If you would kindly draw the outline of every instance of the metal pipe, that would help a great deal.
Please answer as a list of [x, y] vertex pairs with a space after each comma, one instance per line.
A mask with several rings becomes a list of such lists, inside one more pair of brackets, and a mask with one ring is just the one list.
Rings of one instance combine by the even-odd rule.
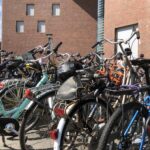
[[[98, 10], [97, 13], [97, 41], [100, 41], [104, 39], [104, 7], [105, 3], [104, 5], [104, 0], [98, 0], [98, 4], [97, 9]], [[103, 43], [100, 47], [98, 44], [97, 49], [97, 51], [101, 51], [103, 54]], [[101, 53], [101, 55], [103, 59], [103, 55]]]

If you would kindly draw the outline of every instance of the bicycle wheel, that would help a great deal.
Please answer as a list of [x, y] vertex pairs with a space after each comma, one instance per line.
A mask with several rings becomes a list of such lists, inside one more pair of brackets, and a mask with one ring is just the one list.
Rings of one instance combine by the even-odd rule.
[[[34, 104], [25, 114], [22, 121], [20, 129], [20, 141], [21, 149], [24, 150], [30, 150], [34, 149], [38, 150], [48, 150], [52, 148], [53, 146], [52, 142], [50, 139], [49, 133], [51, 128], [52, 122], [50, 110], [48, 108], [46, 109], [37, 105], [38, 104]], [[30, 130], [28, 129], [29, 127], [30, 121], [31, 123], [31, 119], [33, 116], [33, 114], [39, 114], [38, 116], [38, 120], [37, 122], [32, 124], [32, 128], [30, 125]], [[42, 98], [44, 99], [41, 99], [43, 104], [47, 105], [47, 98]], [[34, 113], [34, 111], [35, 109], [37, 113]]]
[[14, 85], [8, 88], [7, 89], [1, 97], [1, 100], [3, 104], [5, 109], [8, 110], [15, 108], [16, 106], [20, 104], [21, 101], [24, 94], [24, 92], [26, 88], [24, 85]]
[[[30, 114], [30, 117], [29, 115], [28, 120], [26, 124], [26, 128], [25, 131], [27, 132], [33, 128], [38, 122], [40, 119], [40, 113], [38, 105], [36, 106], [35, 106]], [[22, 119], [21, 120], [22, 122]]]
[[148, 114], [148, 113], [145, 107], [139, 103], [133, 102], [125, 104], [117, 109], [110, 118], [104, 129], [98, 145], [98, 149], [96, 150], [135, 150], [139, 149], [139, 145], [141, 141], [142, 129], [143, 122], [143, 118], [146, 118]]
[[100, 132], [98, 131], [102, 130], [109, 117], [110, 116], [112, 111], [111, 110], [103, 100], [101, 99], [96, 100], [96, 98], [91, 98], [93, 99], [89, 99], [77, 102], [77, 103], [74, 107], [69, 113], [62, 130], [62, 133], [60, 139], [60, 149], [70, 150], [74, 150], [91, 149], [91, 150], [96, 149], [97, 145], [98, 144], [96, 144], [100, 137]]

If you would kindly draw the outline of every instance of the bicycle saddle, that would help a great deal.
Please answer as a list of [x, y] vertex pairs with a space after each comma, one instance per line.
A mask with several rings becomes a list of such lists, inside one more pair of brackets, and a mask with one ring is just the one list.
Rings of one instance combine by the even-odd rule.
[[1, 64], [0, 65], [0, 71], [4, 69], [5, 69], [6, 65], [8, 64], [9, 60], [6, 61]]
[[6, 65], [6, 66], [8, 69], [12, 69], [16, 68], [25, 61], [19, 60], [10, 60]]
[[145, 59], [137, 58], [139, 59], [131, 60], [132, 64], [132, 65], [145, 66], [150, 65], [150, 59]]

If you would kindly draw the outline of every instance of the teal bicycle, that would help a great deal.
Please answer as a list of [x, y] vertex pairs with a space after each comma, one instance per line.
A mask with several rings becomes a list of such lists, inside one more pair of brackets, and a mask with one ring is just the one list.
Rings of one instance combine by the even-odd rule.
[[[0, 134], [2, 135], [2, 139], [3, 139], [4, 146], [6, 146], [4, 138], [5, 135], [14, 136], [18, 135], [19, 125], [19, 121], [17, 121], [23, 114], [23, 113], [26, 109], [28, 107], [33, 103], [30, 99], [26, 97], [21, 100], [19, 105], [16, 107], [12, 109], [6, 110], [1, 100], [0, 103], [0, 112], [1, 116], [0, 121], [1, 122], [0, 127]], [[49, 78], [49, 77], [45, 69], [45, 67], [42, 61], [41, 60], [48, 58], [57, 51], [59, 47], [62, 43], [59, 43], [53, 50], [49, 50], [49, 54], [48, 55], [43, 57], [36, 60], [32, 60], [31, 62], [34, 62], [39, 61], [40, 65], [41, 63], [42, 73], [42, 77], [41, 79], [36, 86], [35, 89], [38, 88], [40, 89], [40, 87], [45, 85], [48, 82]], [[38, 115], [36, 115], [36, 117], [33, 123], [33, 119], [30, 120], [32, 120], [31, 125], [30, 123], [28, 128], [27, 126], [27, 130], [29, 130], [37, 123], [38, 119]], [[40, 96], [36, 96], [38, 97], [39, 100], [40, 98]], [[35, 94], [38, 95], [37, 91]], [[33, 111], [36, 113], [36, 110]], [[32, 119], [32, 116], [31, 117]]]

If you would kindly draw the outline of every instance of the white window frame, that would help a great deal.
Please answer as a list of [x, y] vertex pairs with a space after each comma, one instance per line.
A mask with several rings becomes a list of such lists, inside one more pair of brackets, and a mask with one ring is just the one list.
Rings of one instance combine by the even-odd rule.
[[40, 33], [45, 33], [46, 31], [46, 22], [43, 20], [39, 21], [38, 20], [37, 27], [37, 32]]
[[[116, 40], [123, 39], [125, 40], [129, 38], [133, 32], [137, 30], [138, 28], [138, 24], [134, 24], [130, 25], [122, 27], [116, 28], [115, 33], [116, 31]], [[138, 44], [139, 46], [138, 39], [137, 40], [136, 35], [131, 39], [129, 44], [130, 45], [126, 44], [122, 44], [123, 48], [129, 48], [129, 45], [132, 46], [130, 47], [132, 51], [132, 55], [133, 57], [131, 58], [138, 58], [139, 52], [138, 50], [139, 48]], [[116, 48], [116, 52], [122, 52], [119, 45], [117, 45]]]
[[19, 33], [24, 33], [24, 27], [25, 29], [24, 25], [24, 21], [16, 21], [16, 32]]
[[60, 16], [61, 11], [60, 8], [60, 4], [59, 3], [56, 3], [52, 4], [52, 16]]
[[29, 16], [34, 16], [35, 14], [35, 5], [33, 4], [26, 4], [26, 15]]

